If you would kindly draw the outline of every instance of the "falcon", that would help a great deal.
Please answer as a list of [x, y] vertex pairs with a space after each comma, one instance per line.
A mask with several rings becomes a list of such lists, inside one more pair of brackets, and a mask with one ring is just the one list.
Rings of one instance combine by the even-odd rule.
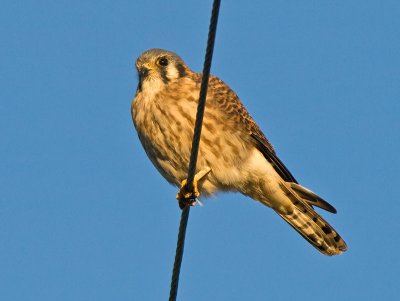
[[[331, 256], [340, 254], [347, 249], [346, 244], [337, 232], [314, 210], [315, 206], [336, 214], [336, 209], [310, 190], [300, 185], [277, 156], [273, 147], [245, 108], [236, 94], [220, 79], [211, 75], [209, 81], [194, 187], [196, 197], [200, 194], [207, 196], [219, 191], [230, 191], [239, 192], [271, 208], [321, 253]], [[188, 196], [185, 179], [187, 175], [202, 74], [193, 72], [176, 53], [161, 49], [151, 49], [142, 53], [136, 61], [139, 81], [135, 96], [131, 106], [132, 119], [140, 140], [147, 155], [157, 169], [168, 182], [181, 187], [177, 197], [181, 204]]]

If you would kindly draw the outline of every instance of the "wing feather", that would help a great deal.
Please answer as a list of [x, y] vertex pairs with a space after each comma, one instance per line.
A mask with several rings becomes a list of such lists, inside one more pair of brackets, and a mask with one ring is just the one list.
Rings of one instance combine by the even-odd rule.
[[[214, 76], [210, 77], [209, 87], [212, 87], [210, 98], [211, 105], [217, 105], [221, 111], [225, 112], [228, 118], [235, 120], [238, 128], [243, 132], [248, 135], [250, 141], [263, 155], [271, 164], [284, 181], [298, 183], [294, 177], [282, 162], [277, 156], [273, 147], [245, 108], [236, 94], [221, 80]], [[201, 75], [198, 73], [199, 79], [201, 79]]]

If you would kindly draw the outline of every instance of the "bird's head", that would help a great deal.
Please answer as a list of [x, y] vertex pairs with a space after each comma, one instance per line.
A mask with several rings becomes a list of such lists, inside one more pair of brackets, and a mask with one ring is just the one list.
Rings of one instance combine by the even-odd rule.
[[136, 67], [138, 72], [139, 80], [138, 91], [145, 87], [153, 89], [157, 87], [160, 88], [164, 85], [167, 85], [171, 82], [187, 75], [190, 71], [184, 62], [176, 53], [161, 49], [150, 49], [141, 54], [136, 61]]

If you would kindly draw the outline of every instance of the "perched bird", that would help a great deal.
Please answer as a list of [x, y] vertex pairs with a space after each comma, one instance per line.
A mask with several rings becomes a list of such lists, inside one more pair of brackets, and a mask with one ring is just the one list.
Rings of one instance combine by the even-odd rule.
[[[239, 192], [273, 209], [278, 214], [319, 251], [327, 255], [338, 255], [347, 249], [346, 244], [336, 231], [313, 209], [313, 205], [336, 214], [335, 208], [308, 189], [300, 185], [277, 156], [273, 147], [244, 107], [237, 95], [221, 80], [211, 75], [209, 82], [195, 181], [195, 189], [203, 195], [210, 195], [218, 191], [232, 191]], [[137, 90], [131, 108], [133, 122], [145, 151], [152, 162], [168, 182], [183, 187], [187, 176], [197, 106], [202, 74], [192, 72], [182, 59], [175, 53], [160, 49], [151, 49], [141, 54], [136, 62], [139, 79]], [[177, 199], [184, 198], [181, 191]]]

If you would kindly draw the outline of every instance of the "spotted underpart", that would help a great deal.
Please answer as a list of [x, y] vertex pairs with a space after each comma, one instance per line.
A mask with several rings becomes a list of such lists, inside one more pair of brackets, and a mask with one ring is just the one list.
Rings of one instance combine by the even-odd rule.
[[[219, 191], [236, 191], [248, 196], [273, 209], [312, 245], [325, 255], [336, 255], [346, 250], [346, 244], [332, 227], [318, 214], [314, 211], [313, 205], [334, 213], [336, 209], [311, 191], [299, 184], [290, 172], [277, 156], [273, 147], [249, 114], [236, 94], [221, 80], [214, 76], [210, 77], [196, 172], [212, 169], [197, 185], [202, 197]], [[154, 165], [167, 181], [178, 186], [187, 176], [191, 145], [202, 75], [191, 71], [180, 57], [175, 53], [160, 49], [152, 49], [143, 53], [136, 62], [139, 78], [138, 88], [131, 109], [133, 122], [146, 153]]]

